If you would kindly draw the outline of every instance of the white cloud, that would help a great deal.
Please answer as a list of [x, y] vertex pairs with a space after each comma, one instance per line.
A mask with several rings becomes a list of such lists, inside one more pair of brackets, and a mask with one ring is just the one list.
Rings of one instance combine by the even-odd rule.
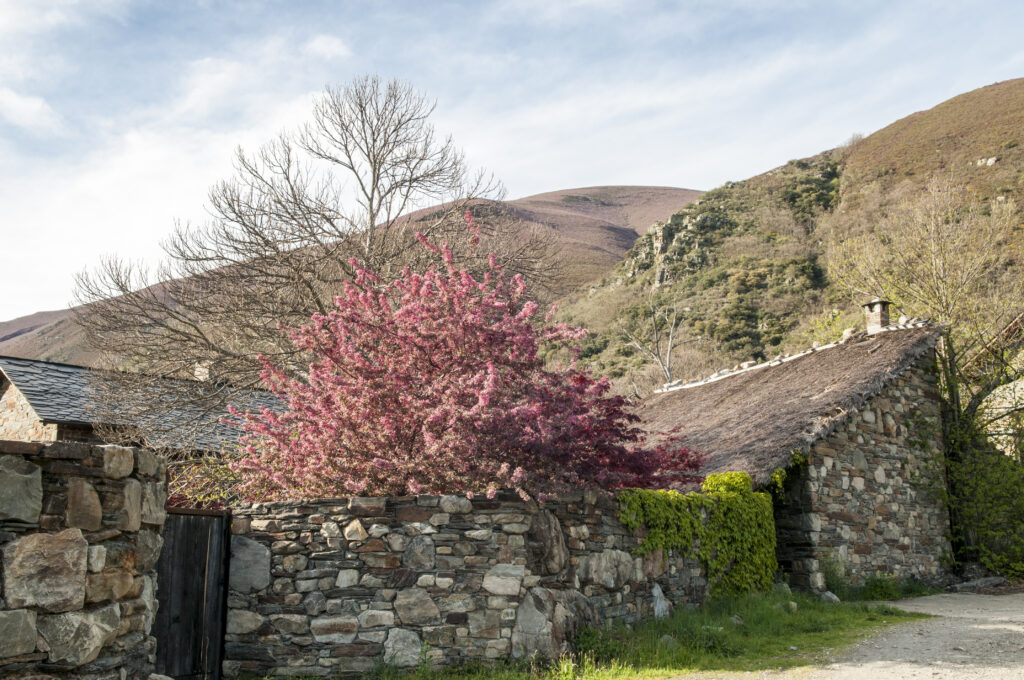
[[322, 34], [316, 36], [311, 39], [304, 45], [303, 52], [307, 55], [324, 59], [329, 60], [345, 59], [351, 55], [351, 50], [345, 42], [338, 38], [331, 35]]
[[43, 98], [20, 94], [8, 88], [0, 87], [0, 117], [9, 123], [37, 135], [50, 134], [62, 134], [64, 126], [60, 117]]

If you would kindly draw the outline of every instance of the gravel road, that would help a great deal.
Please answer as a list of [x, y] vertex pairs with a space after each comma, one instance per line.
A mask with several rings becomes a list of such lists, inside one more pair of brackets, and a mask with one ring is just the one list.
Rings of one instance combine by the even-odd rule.
[[703, 673], [691, 677], [703, 680], [881, 680], [1024, 680], [1024, 593], [993, 595], [957, 593], [930, 596], [890, 603], [905, 610], [932, 614], [938, 617], [894, 626], [886, 629], [836, 655], [834, 662], [822, 667], [748, 673]]

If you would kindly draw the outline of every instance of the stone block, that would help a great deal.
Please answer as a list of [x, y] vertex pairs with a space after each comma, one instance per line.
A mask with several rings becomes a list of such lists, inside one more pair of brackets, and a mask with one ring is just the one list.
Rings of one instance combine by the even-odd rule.
[[144, 573], [153, 569], [158, 561], [163, 544], [163, 539], [160, 534], [147, 530], [140, 530], [136, 536], [136, 551], [137, 557], [136, 570], [140, 573]]
[[103, 445], [95, 448], [102, 452], [104, 473], [105, 476], [112, 479], [122, 479], [130, 475], [134, 468], [134, 452], [131, 448], [113, 445]]
[[166, 486], [163, 482], [158, 483], [148, 483], [144, 485], [142, 490], [141, 517], [141, 521], [148, 524], [163, 525], [166, 518], [166, 503], [167, 499]]
[[37, 613], [19, 608], [18, 610], [0, 611], [0, 659], [32, 653], [35, 649], [37, 632], [36, 625]]
[[385, 610], [368, 610], [361, 613], [358, 618], [361, 627], [365, 628], [369, 628], [385, 626], [389, 627], [394, 625], [395, 619], [394, 612]]
[[37, 523], [42, 509], [41, 468], [17, 456], [0, 456], [0, 520], [13, 519], [29, 523]]
[[135, 449], [135, 468], [141, 476], [153, 477], [157, 476], [161, 466], [159, 457], [151, 451], [144, 449]]
[[5, 592], [8, 608], [37, 607], [49, 612], [62, 612], [81, 608], [85, 600], [88, 545], [80, 530], [76, 528], [53, 534], [31, 534], [6, 545], [3, 551]]
[[381, 497], [354, 497], [349, 500], [348, 509], [351, 514], [357, 516], [380, 516], [385, 513], [386, 505], [386, 499]]
[[109, 570], [99, 573], [88, 575], [86, 589], [86, 601], [90, 603], [119, 600], [129, 593], [134, 583], [133, 575], [129, 572], [122, 570]]
[[415, 536], [410, 540], [402, 555], [402, 564], [408, 568], [426, 570], [434, 568], [435, 562], [435, 545], [433, 539], [428, 535]]
[[346, 539], [350, 541], [362, 541], [369, 537], [362, 523], [359, 519], [354, 519], [345, 526], [343, 534]]
[[119, 526], [122, 530], [129, 531], [138, 531], [141, 525], [142, 489], [141, 483], [134, 479], [126, 479], [123, 491], [123, 501]]
[[226, 633], [236, 635], [247, 634], [256, 631], [263, 623], [263, 616], [257, 613], [246, 610], [238, 609], [229, 609], [227, 616], [227, 622]]
[[111, 604], [102, 608], [88, 612], [73, 612], [39, 617], [37, 626], [39, 633], [49, 648], [48, 659], [54, 663], [67, 663], [74, 666], [80, 666], [96, 659], [101, 649], [116, 638], [121, 625], [120, 610], [118, 604]]
[[293, 635], [302, 635], [310, 632], [309, 619], [303, 615], [291, 614], [271, 615], [269, 620], [276, 630], [282, 633]]
[[88, 571], [94, 573], [98, 573], [104, 569], [106, 558], [106, 549], [102, 544], [88, 547], [88, 559], [87, 557]]
[[316, 641], [326, 643], [352, 643], [359, 629], [359, 623], [357, 617], [350, 615], [339, 615], [314, 618], [310, 624], [309, 629]]
[[92, 484], [82, 478], [73, 478], [69, 481], [65, 519], [67, 526], [80, 528], [86, 531], [98, 531], [102, 526], [102, 508], [99, 496]]
[[429, 595], [424, 589], [416, 587], [409, 587], [398, 592], [394, 602], [395, 611], [400, 620], [402, 625], [427, 625], [440, 623], [440, 611]]
[[384, 644], [384, 664], [399, 667], [413, 667], [419, 663], [422, 644], [418, 635], [413, 631], [401, 628], [394, 628], [389, 631], [388, 636]]
[[452, 514], [464, 514], [472, 512], [472, 501], [464, 496], [454, 495], [445, 495], [440, 498], [439, 505], [442, 512]]
[[498, 564], [488, 570], [483, 579], [483, 588], [489, 592], [498, 595], [518, 595], [526, 569], [522, 565]]
[[271, 578], [270, 573], [271, 555], [269, 549], [261, 543], [242, 536], [231, 535], [231, 554], [229, 580], [229, 585], [231, 589], [245, 593], [263, 590], [269, 586]]

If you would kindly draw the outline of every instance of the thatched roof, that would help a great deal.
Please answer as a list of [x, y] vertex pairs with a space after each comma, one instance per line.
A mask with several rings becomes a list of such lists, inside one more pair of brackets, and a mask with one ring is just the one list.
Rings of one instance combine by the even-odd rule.
[[785, 358], [660, 392], [642, 402], [638, 410], [645, 430], [657, 436], [678, 427], [686, 445], [708, 456], [701, 472], [747, 471], [757, 485], [767, 484], [774, 469], [789, 466], [793, 450], [806, 451], [817, 441], [831, 434], [851, 413], [858, 410], [924, 353], [935, 346], [941, 330], [928, 324], [914, 327], [890, 329], [868, 336], [854, 336], [846, 341]]

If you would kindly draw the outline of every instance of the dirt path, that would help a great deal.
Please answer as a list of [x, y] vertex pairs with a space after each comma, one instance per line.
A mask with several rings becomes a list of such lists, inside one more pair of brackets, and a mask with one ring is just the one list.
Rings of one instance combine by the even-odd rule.
[[993, 596], [969, 593], [937, 595], [892, 603], [903, 609], [935, 615], [939, 617], [898, 625], [887, 629], [836, 655], [835, 661], [824, 667], [795, 669], [790, 671], [735, 674], [699, 674], [700, 679], [762, 680], [1024, 680], [1024, 593]]

